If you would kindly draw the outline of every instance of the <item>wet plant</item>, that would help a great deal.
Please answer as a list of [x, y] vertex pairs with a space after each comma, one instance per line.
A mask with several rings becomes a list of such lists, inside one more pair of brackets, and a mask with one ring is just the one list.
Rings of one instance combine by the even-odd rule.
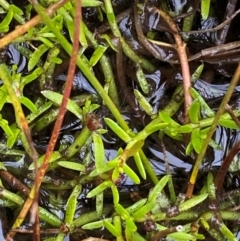
[[[236, 91], [240, 73], [238, 64], [216, 110], [198, 87], [199, 78], [210, 72], [209, 65], [214, 65], [218, 58], [222, 61], [217, 70], [226, 75], [227, 69], [221, 69], [226, 55], [231, 63], [236, 63], [235, 52], [239, 52], [239, 41], [235, 39], [229, 44], [224, 41], [216, 46], [205, 46], [198, 52], [190, 46], [197, 42], [202, 43], [200, 30], [196, 33], [194, 21], [207, 21], [212, 17], [214, 4], [207, 0], [191, 2], [163, 1], [134, 1], [131, 6], [126, 2], [116, 3], [110, 0], [54, 1], [32, 1], [21, 8], [4, 0], [0, 4], [2, 12], [1, 32], [4, 36], [0, 40], [1, 51], [0, 76], [0, 121], [1, 133], [0, 156], [0, 205], [3, 211], [0, 215], [4, 240], [23, 240], [31, 235], [34, 240], [97, 240], [100, 236], [108, 240], [177, 240], [201, 240], [209, 238], [216, 240], [236, 240], [239, 232], [239, 188], [237, 182], [239, 167], [234, 157], [239, 150], [239, 140], [229, 152], [224, 154], [224, 161], [217, 171], [210, 167], [204, 174], [204, 165], [212, 166], [207, 150], [218, 151], [223, 148], [217, 139], [218, 129], [230, 130], [237, 133], [239, 129], [239, 108], [233, 96]], [[168, 146], [184, 147], [183, 155], [191, 160], [191, 172], [183, 184], [177, 184], [181, 181], [172, 166]], [[151, 154], [151, 145], [160, 147], [164, 162], [164, 171], [159, 174]], [[26, 66], [20, 70], [18, 62], [9, 57], [10, 47], [26, 61]], [[170, 79], [175, 71], [174, 84], [167, 80], [160, 86], [160, 79], [166, 69], [171, 71]], [[220, 27], [211, 28], [210, 32], [221, 30], [230, 31], [225, 20]], [[169, 99], [160, 107], [161, 98], [159, 90], [163, 91]], [[125, 14], [117, 12], [121, 4], [128, 7]], [[134, 49], [135, 40], [142, 46]], [[130, 29], [131, 39], [127, 39]], [[235, 105], [229, 107], [231, 100]], [[127, 24], [121, 24], [127, 18]], [[231, 170], [231, 177], [226, 177]], [[233, 15], [237, 17], [238, 9]], [[123, 25], [132, 27], [124, 29]], [[7, 212], [11, 213], [11, 220]]]

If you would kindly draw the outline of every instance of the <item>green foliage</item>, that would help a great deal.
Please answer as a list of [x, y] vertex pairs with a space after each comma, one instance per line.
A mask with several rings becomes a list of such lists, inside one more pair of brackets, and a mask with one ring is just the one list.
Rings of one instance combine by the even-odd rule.
[[201, 13], [203, 20], [206, 20], [207, 19], [209, 14], [211, 1], [209, 0], [201, 0]]
[[[58, 173], [59, 169], [67, 169], [68, 179], [57, 177], [57, 181], [47, 175], [41, 188], [47, 188], [50, 193], [51, 205], [55, 208], [53, 200], [63, 202], [57, 199], [62, 193], [56, 194], [56, 190], [60, 190], [64, 193], [69, 193], [65, 205], [64, 217], [60, 218], [42, 207], [39, 208], [40, 219], [53, 227], [62, 228], [63, 222], [68, 228], [67, 232], [60, 231], [56, 240], [63, 240], [65, 235], [79, 228], [91, 230], [104, 227], [118, 240], [148, 240], [159, 232], [166, 230], [166, 237], [170, 240], [195, 240], [204, 238], [200, 231], [191, 229], [193, 225], [200, 225], [213, 235], [215, 233], [210, 229], [211, 219], [215, 218], [214, 213], [206, 205], [208, 201], [215, 201], [216, 193], [213, 177], [209, 175], [206, 183], [200, 194], [197, 194], [188, 200], [183, 200], [179, 197], [175, 198], [175, 191], [170, 171], [159, 180], [144, 152], [149, 137], [168, 135], [171, 138], [181, 142], [189, 134], [190, 139], [185, 153], [189, 155], [201, 152], [205, 139], [214, 120], [215, 113], [208, 105], [199, 93], [193, 87], [190, 91], [193, 101], [188, 111], [189, 123], [184, 125], [174, 116], [183, 102], [183, 89], [181, 85], [177, 87], [168, 105], [161, 111], [156, 111], [146, 97], [151, 91], [145, 72], [156, 69], [151, 62], [139, 56], [129, 47], [119, 31], [110, 1], [82, 0], [83, 7], [97, 7], [100, 19], [106, 16], [114, 35], [121, 42], [124, 54], [134, 63], [138, 88], [134, 90], [134, 95], [142, 111], [148, 115], [150, 120], [145, 126], [136, 128], [132, 126], [124, 119], [120, 110], [114, 104], [114, 95], [118, 95], [114, 89], [114, 76], [111, 64], [108, 60], [108, 51], [118, 52], [117, 46], [110, 34], [103, 34], [97, 37], [88, 29], [86, 23], [82, 22], [79, 39], [80, 47], [77, 65], [98, 93], [99, 98], [91, 94], [72, 95], [67, 104], [67, 111], [73, 113], [75, 123], [80, 123], [71, 143], [63, 140], [60, 136], [58, 145], [51, 156], [48, 169], [49, 175]], [[51, 20], [42, 18], [47, 24], [40, 24], [32, 28], [25, 34], [15, 39], [13, 44], [19, 52], [27, 58], [27, 70], [19, 74], [16, 66], [0, 65], [0, 76], [3, 81], [0, 87], [0, 107], [1, 113], [7, 105], [15, 105], [12, 96], [16, 96], [18, 104], [24, 107], [26, 118], [33, 136], [37, 136], [43, 130], [56, 120], [59, 108], [63, 99], [62, 93], [55, 84], [54, 73], [58, 66], [66, 60], [65, 53], [71, 53], [72, 48], [71, 44], [74, 34], [74, 21], [75, 1], [70, 1], [56, 12]], [[19, 112], [15, 111], [13, 115], [15, 120], [10, 122], [0, 113], [0, 126], [5, 136], [2, 141], [0, 153], [12, 158], [14, 151], [19, 151], [18, 143], [22, 143], [24, 156], [30, 153], [26, 138], [20, 126]], [[143, 180], [151, 179], [154, 184], [151, 190], [143, 197], [139, 196], [133, 203], [123, 201], [119, 185], [122, 178], [128, 178], [136, 185], [142, 184]], [[6, 13], [0, 25], [0, 32], [4, 33], [9, 31], [9, 25], [16, 21], [21, 24], [25, 21], [23, 16], [31, 17], [31, 5], [27, 5], [26, 14], [14, 5], [0, 0], [0, 4]], [[1, 182], [0, 206], [7, 207], [18, 207], [24, 203], [22, 196], [7, 190]], [[90, 187], [86, 191], [86, 198], [95, 200], [97, 210], [78, 216], [78, 199], [83, 193], [84, 186]], [[221, 235], [229, 240], [235, 240], [234, 236], [224, 223], [234, 212], [223, 209], [221, 222], [217, 230]], [[106, 154], [107, 149], [105, 140], [111, 135], [122, 140], [121, 146], [115, 155], [109, 158]], [[225, 113], [221, 117], [218, 124], [223, 127], [239, 130], [238, 126], [229, 114]], [[142, 237], [139, 233], [139, 223], [145, 224], [151, 220], [155, 228]], [[210, 1], [201, 0], [201, 17], [206, 20], [209, 14]], [[105, 104], [113, 114], [104, 118], [104, 124], [97, 114], [101, 112]], [[105, 82], [103, 87], [95, 76], [95, 66], [103, 72]], [[28, 170], [34, 171], [36, 167], [34, 163], [29, 164], [21, 155], [19, 162], [23, 161]], [[192, 76], [193, 81], [198, 79], [203, 69], [201, 64]], [[28, 87], [39, 89], [38, 97], [28, 93]], [[40, 168], [46, 156], [38, 154], [37, 168]], [[0, 170], [5, 172], [12, 169], [0, 161]], [[183, 225], [180, 230], [170, 230], [178, 221]], [[105, 201], [110, 195], [113, 205], [105, 206]], [[209, 144], [216, 149], [220, 147], [213, 141]], [[185, 27], [190, 30], [191, 23], [184, 22]], [[42, 1], [47, 6], [55, 1]], [[238, 212], [233, 218], [236, 221], [240, 219]], [[240, 111], [234, 110], [234, 114], [239, 117]], [[31, 176], [35, 179], [35, 174], [31, 172]], [[21, 44], [28, 43], [27, 47]], [[62, 36], [63, 31], [67, 37]]]

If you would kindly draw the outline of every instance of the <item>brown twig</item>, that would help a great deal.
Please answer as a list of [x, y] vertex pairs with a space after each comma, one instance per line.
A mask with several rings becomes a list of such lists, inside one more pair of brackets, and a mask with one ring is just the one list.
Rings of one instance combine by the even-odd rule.
[[182, 39], [179, 33], [179, 31], [176, 25], [173, 21], [168, 14], [163, 11], [162, 10], [155, 7], [150, 7], [150, 11], [156, 12], [166, 21], [173, 33], [174, 38], [176, 43], [175, 48], [176, 49], [178, 53], [182, 71], [183, 82], [184, 96], [184, 101], [185, 99], [184, 105], [184, 109], [185, 123], [189, 122], [188, 114], [188, 110], [191, 104], [192, 100], [189, 90], [191, 86], [191, 78], [187, 55], [186, 50], [186, 44]]
[[[73, 50], [70, 62], [70, 66], [68, 71], [68, 75], [64, 91], [63, 98], [59, 111], [58, 117], [56, 122], [54, 128], [46, 154], [42, 165], [39, 171], [39, 176], [36, 180], [33, 188], [18, 217], [13, 226], [13, 228], [19, 227], [24, 219], [29, 209], [33, 203], [34, 195], [33, 190], [39, 190], [42, 180], [48, 167], [49, 160], [54, 149], [63, 120], [64, 116], [65, 116], [66, 108], [70, 94], [76, 66], [76, 61], [78, 52], [79, 40], [80, 29], [81, 15], [81, 0], [77, 0], [76, 3], [76, 8], [75, 24], [75, 28], [73, 44]], [[15, 232], [10, 232], [7, 236], [6, 240], [9, 241], [15, 236]], [[67, 1], [62, 1], [61, 3], [65, 2]], [[38, 4], [36, 1], [34, 4]]]
[[[200, 153], [199, 153], [194, 166], [192, 172], [189, 182], [186, 194], [186, 198], [188, 199], [192, 197], [193, 192], [196, 181], [197, 176], [204, 157], [209, 144], [218, 124], [219, 120], [223, 113], [225, 109], [225, 107], [229, 101], [236, 86], [240, 79], [240, 62], [237, 67], [233, 77], [226, 93], [220, 105], [213, 122], [208, 133], [207, 137], [206, 137], [202, 148]], [[219, 181], [215, 181], [215, 183], [219, 183]], [[221, 178], [220, 175], [219, 178]]]
[[16, 189], [21, 193], [22, 193], [26, 196], [28, 196], [30, 192], [30, 191], [27, 186], [26, 186], [20, 181], [10, 173], [7, 171], [1, 170], [0, 173], [1, 178], [5, 180], [9, 185], [15, 189]]
[[138, 2], [139, 1], [135, 1], [134, 4], [133, 8], [134, 10], [134, 20], [135, 28], [137, 33], [138, 39], [143, 46], [157, 59], [164, 61], [164, 58], [162, 57], [160, 52], [156, 49], [154, 45], [152, 45], [144, 35], [143, 33], [141, 21], [140, 16], [138, 12], [138, 6], [137, 8]]
[[182, 31], [181, 33], [188, 34], [197, 34], [208, 33], [217, 31], [223, 28], [232, 21], [232, 20], [236, 15], [240, 13], [240, 9], [238, 10], [231, 16], [226, 20], [219, 25], [215, 27], [210, 29], [201, 30], [187, 31], [189, 32], [185, 31], [187, 32]]
[[225, 109], [234, 121], [239, 128], [240, 128], [240, 121], [239, 120], [232, 110], [230, 106], [227, 104], [225, 108]]
[[240, 150], [240, 141], [238, 141], [231, 150], [226, 157], [223, 162], [221, 166], [218, 171], [214, 181], [216, 188], [217, 188], [217, 192], [221, 194], [223, 191], [223, 182], [224, 180], [229, 167], [234, 157]]

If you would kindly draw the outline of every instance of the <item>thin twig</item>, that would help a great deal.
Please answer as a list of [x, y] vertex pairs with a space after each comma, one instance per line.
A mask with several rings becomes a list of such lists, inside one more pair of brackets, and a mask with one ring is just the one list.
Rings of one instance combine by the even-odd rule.
[[[72, 54], [70, 62], [70, 66], [68, 72], [68, 76], [65, 87], [64, 92], [63, 99], [59, 111], [58, 117], [56, 122], [54, 128], [46, 154], [42, 165], [39, 171], [39, 176], [36, 180], [28, 198], [23, 207], [17, 219], [13, 225], [13, 229], [19, 227], [23, 221], [31, 205], [32, 205], [34, 196], [35, 196], [33, 191], [39, 190], [41, 183], [47, 169], [50, 158], [55, 146], [58, 136], [62, 123], [66, 110], [66, 108], [70, 94], [76, 66], [76, 62], [78, 53], [79, 39], [80, 28], [81, 12], [80, 13], [81, 5], [81, 0], [76, 1], [76, 6], [75, 27], [73, 45]], [[43, 18], [44, 17], [43, 12], [44, 11], [38, 3], [34, 1], [34, 6], [39, 15]], [[6, 240], [10, 240], [14, 237], [15, 233], [11, 231], [7, 236]]]
[[240, 128], [240, 121], [239, 120], [232, 110], [230, 106], [227, 104], [225, 108], [225, 109], [234, 121], [239, 128]]
[[213, 28], [209, 29], [202, 30], [188, 31], [188, 32], [183, 31], [180, 33], [189, 34], [199, 34], [213, 32], [217, 31], [221, 29], [227, 25], [229, 23], [230, 23], [235, 16], [240, 13], [240, 9], [238, 10], [231, 16], [226, 20], [219, 25]]
[[182, 71], [183, 82], [184, 96], [184, 101], [185, 99], [184, 105], [184, 109], [185, 123], [189, 122], [188, 114], [188, 110], [191, 104], [192, 100], [189, 90], [191, 86], [191, 78], [187, 55], [186, 50], [186, 44], [182, 39], [179, 33], [178, 29], [176, 25], [173, 21], [168, 14], [163, 11], [162, 10], [155, 7], [152, 7], [148, 10], [155, 12], [157, 12], [166, 21], [170, 28], [173, 32], [173, 35], [176, 43], [176, 47], [175, 47], [178, 53]]
[[213, 122], [208, 133], [201, 150], [198, 156], [193, 169], [190, 179], [186, 195], [186, 198], [191, 198], [195, 184], [198, 173], [206, 151], [209, 144], [218, 124], [218, 122], [220, 118], [225, 110], [225, 107], [229, 101], [236, 86], [240, 79], [240, 63], [239, 63], [229, 86], [228, 90], [225, 95], [217, 112]]
[[238, 141], [231, 150], [226, 157], [223, 162], [221, 166], [218, 171], [214, 181], [216, 188], [218, 193], [221, 194], [223, 190], [223, 182], [225, 178], [227, 172], [232, 161], [234, 157], [240, 150], [240, 141]]

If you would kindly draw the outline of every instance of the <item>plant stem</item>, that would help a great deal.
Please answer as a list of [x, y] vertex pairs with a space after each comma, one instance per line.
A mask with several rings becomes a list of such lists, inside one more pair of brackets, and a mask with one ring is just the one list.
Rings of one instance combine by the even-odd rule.
[[[42, 18], [38, 15], [37, 16], [33, 18], [27, 22], [23, 25], [19, 26], [13, 31], [2, 38], [0, 40], [0, 48], [2, 48], [10, 43], [20, 36], [26, 33], [27, 31], [35, 26], [41, 22]], [[61, 7], [69, 1], [70, 0], [59, 0], [58, 2], [52, 5], [47, 9], [46, 10], [46, 14], [49, 16], [53, 15], [56, 10]]]
[[155, 70], [155, 66], [154, 66], [147, 60], [138, 56], [126, 42], [123, 37], [122, 37], [116, 21], [116, 19], [113, 11], [112, 4], [110, 0], [104, 0], [105, 8], [108, 20], [112, 31], [114, 35], [114, 36], [119, 38], [122, 45], [123, 51], [128, 58], [132, 60], [132, 61], [141, 65], [141, 67], [150, 72], [152, 72]]
[[[105, 78], [106, 83], [110, 84], [109, 85], [109, 95], [112, 100], [117, 107], [119, 106], [119, 100], [118, 96], [117, 91], [115, 80], [109, 59], [105, 54], [103, 54], [100, 59], [100, 64], [102, 68], [103, 73]], [[87, 38], [91, 43], [96, 50], [98, 47], [98, 43], [95, 39], [93, 34], [92, 33], [87, 27], [84, 22], [82, 22], [83, 26], [84, 32]]]
[[225, 110], [225, 107], [229, 101], [234, 91], [235, 87], [239, 81], [240, 77], [240, 63], [239, 63], [237, 68], [232, 79], [228, 89], [223, 99], [214, 119], [210, 129], [206, 138], [204, 142], [201, 150], [198, 156], [193, 169], [190, 179], [188, 187], [186, 194], [187, 199], [191, 197], [193, 192], [194, 187], [198, 173], [200, 167], [206, 152], [208, 146], [213, 134], [215, 131], [218, 124], [218, 122]]
[[191, 81], [190, 69], [189, 68], [188, 59], [186, 51], [186, 44], [182, 39], [179, 33], [178, 29], [176, 25], [173, 21], [168, 14], [161, 10], [160, 9], [154, 8], [164, 19], [168, 24], [171, 29], [174, 33], [173, 35], [176, 43], [176, 45], [175, 49], [176, 49], [178, 53], [182, 71], [183, 82], [184, 96], [184, 101], [185, 99], [184, 106], [184, 111], [185, 123], [189, 123], [188, 112], [191, 102], [192, 101], [190, 93]]

